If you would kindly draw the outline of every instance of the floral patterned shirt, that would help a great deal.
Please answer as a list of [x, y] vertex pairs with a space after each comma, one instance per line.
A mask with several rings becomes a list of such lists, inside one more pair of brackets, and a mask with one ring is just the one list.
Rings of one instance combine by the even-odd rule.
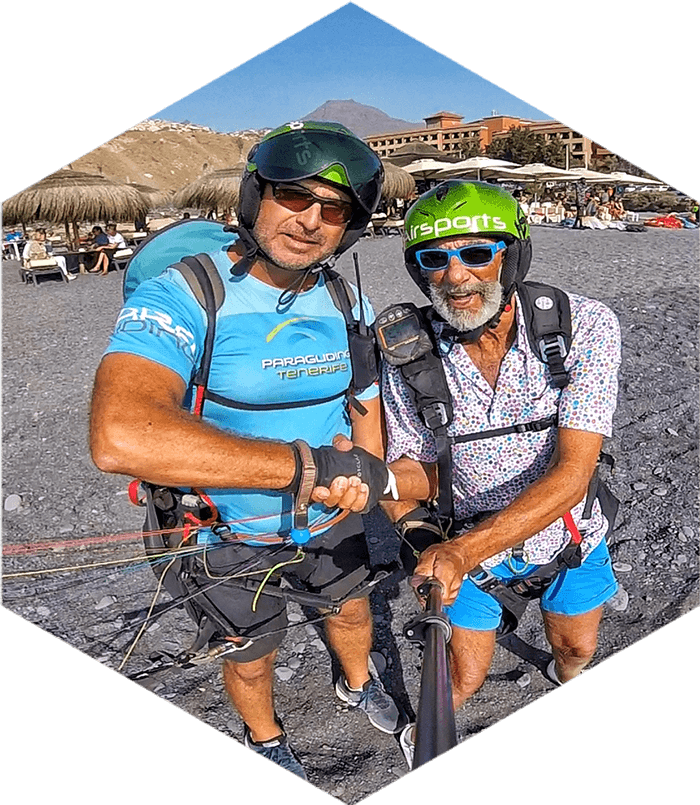
[[[617, 395], [617, 373], [621, 358], [619, 323], [609, 308], [597, 301], [569, 294], [572, 317], [572, 346], [564, 364], [570, 379], [566, 389], [552, 388], [549, 369], [530, 349], [520, 304], [516, 304], [517, 330], [515, 341], [502, 361], [495, 391], [491, 387], [459, 344], [442, 355], [455, 416], [447, 431], [451, 437], [533, 421], [558, 413], [559, 427], [576, 429], [610, 436]], [[556, 445], [556, 427], [539, 432], [517, 433], [456, 444], [452, 447], [454, 512], [457, 520], [468, 520], [481, 513], [502, 510], [545, 472]], [[404, 456], [423, 462], [436, 462], [437, 456], [434, 438], [417, 414], [397, 367], [384, 365], [382, 387], [388, 434], [388, 463]], [[524, 542], [524, 558], [539, 566], [548, 563], [570, 539], [561, 518]], [[585, 500], [574, 507], [571, 514], [582, 532], [584, 558], [600, 543], [609, 527], [596, 499], [589, 521], [581, 521]], [[510, 557], [511, 548], [481, 563], [489, 569]], [[441, 324], [432, 324], [439, 337]]]

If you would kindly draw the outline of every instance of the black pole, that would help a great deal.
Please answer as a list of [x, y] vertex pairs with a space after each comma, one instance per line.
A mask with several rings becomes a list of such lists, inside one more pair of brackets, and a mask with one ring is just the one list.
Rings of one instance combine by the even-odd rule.
[[430, 579], [417, 589], [420, 594], [426, 596], [426, 610], [406, 627], [405, 633], [408, 638], [424, 645], [420, 694], [415, 731], [415, 748], [413, 768], [417, 768], [457, 745], [457, 739], [447, 647], [451, 634], [451, 625], [442, 610], [442, 585], [434, 579]]

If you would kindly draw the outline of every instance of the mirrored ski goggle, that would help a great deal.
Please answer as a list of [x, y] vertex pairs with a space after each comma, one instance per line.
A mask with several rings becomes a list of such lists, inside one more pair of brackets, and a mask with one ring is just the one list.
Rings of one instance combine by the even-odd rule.
[[341, 165], [350, 184], [349, 188], [365, 211], [372, 212], [380, 198], [383, 175], [383, 167], [377, 155], [364, 143], [339, 132], [309, 129], [305, 129], [282, 136], [277, 136], [261, 142], [250, 152], [248, 170], [256, 169], [261, 177], [271, 182], [295, 181], [316, 176], [335, 165]]
[[428, 248], [415, 251], [415, 259], [422, 270], [430, 271], [443, 270], [447, 268], [452, 257], [456, 256], [466, 266], [472, 268], [484, 267], [493, 261], [497, 253], [506, 248], [506, 244], [502, 241], [495, 243], [470, 245], [451, 250], [436, 248]]
[[321, 217], [324, 222], [333, 225], [343, 225], [351, 219], [353, 212], [352, 204], [343, 201], [324, 198], [316, 195], [300, 185], [271, 184], [273, 196], [277, 203], [289, 210], [298, 213], [306, 210], [316, 203], [321, 205]]

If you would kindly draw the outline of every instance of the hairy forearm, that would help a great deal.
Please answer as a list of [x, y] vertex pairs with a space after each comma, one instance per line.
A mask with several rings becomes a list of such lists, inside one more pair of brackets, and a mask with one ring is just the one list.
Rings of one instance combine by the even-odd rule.
[[215, 427], [181, 408], [184, 383], [170, 372], [148, 361], [120, 355], [110, 355], [103, 361], [96, 378], [90, 417], [90, 446], [94, 463], [103, 471], [128, 475], [159, 484], [197, 487], [279, 489], [290, 483], [294, 475], [295, 461], [293, 448], [285, 443], [243, 438]]
[[389, 465], [396, 478], [399, 497], [397, 501], [389, 500], [381, 501], [380, 505], [391, 521], [395, 522], [410, 511], [425, 502], [434, 499], [436, 493], [437, 477], [435, 465], [422, 463], [404, 456]]
[[451, 544], [459, 548], [469, 569], [489, 558], [528, 539], [558, 519], [582, 500], [586, 493], [590, 476], [576, 466], [556, 465], [548, 470], [543, 477], [531, 485], [506, 508], [486, 519], [464, 534], [453, 539]]

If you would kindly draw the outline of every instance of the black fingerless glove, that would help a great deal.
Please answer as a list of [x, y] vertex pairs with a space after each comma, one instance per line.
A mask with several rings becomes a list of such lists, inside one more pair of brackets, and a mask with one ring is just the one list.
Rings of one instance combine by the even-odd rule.
[[363, 513], [368, 512], [389, 489], [390, 474], [387, 466], [384, 462], [361, 447], [354, 447], [349, 451], [340, 451], [331, 446], [323, 446], [319, 448], [310, 448], [316, 467], [316, 478], [315, 485], [329, 487], [334, 478], [341, 476], [349, 477], [356, 476], [369, 487], [369, 499]]
[[417, 507], [400, 518], [394, 525], [395, 529], [401, 540], [399, 552], [401, 562], [407, 574], [412, 576], [421, 553], [431, 545], [442, 541], [443, 534], [433, 514], [426, 507]]

